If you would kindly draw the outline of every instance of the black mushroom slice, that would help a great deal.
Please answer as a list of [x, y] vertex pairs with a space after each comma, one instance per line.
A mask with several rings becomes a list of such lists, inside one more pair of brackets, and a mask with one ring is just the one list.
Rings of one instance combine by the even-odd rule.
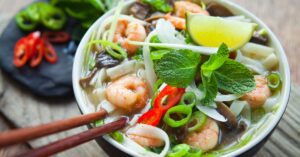
[[268, 40], [267, 36], [261, 35], [259, 32], [255, 32], [250, 41], [251, 42], [263, 45], [267, 45], [268, 41]]
[[104, 68], [108, 68], [113, 67], [119, 64], [120, 62], [120, 60], [115, 59], [104, 51], [101, 52], [96, 55], [96, 67], [99, 69]]
[[217, 111], [227, 119], [228, 120], [224, 123], [227, 128], [229, 129], [233, 129], [237, 128], [238, 124], [238, 122], [235, 115], [233, 113], [228, 106], [223, 103], [219, 102], [217, 104]]
[[223, 17], [234, 16], [234, 14], [228, 9], [220, 4], [219, 4], [216, 2], [212, 2], [207, 5], [207, 10], [210, 14], [212, 16], [218, 16]]
[[150, 6], [139, 2], [136, 2], [132, 4], [129, 8], [129, 13], [134, 16], [134, 17], [142, 20], [147, 19], [145, 18], [149, 15], [150, 11], [150, 8], [151, 10]]
[[80, 79], [79, 82], [79, 83], [83, 89], [85, 89], [89, 87], [90, 85], [91, 80], [93, 79], [96, 74], [98, 69], [96, 68], [94, 68], [87, 76]]

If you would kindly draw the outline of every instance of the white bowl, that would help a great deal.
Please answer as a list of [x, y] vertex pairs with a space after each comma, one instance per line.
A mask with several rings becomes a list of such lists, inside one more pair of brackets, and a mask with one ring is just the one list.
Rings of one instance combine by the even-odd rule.
[[[267, 31], [270, 39], [271, 45], [276, 50], [276, 54], [279, 59], [279, 70], [281, 74], [282, 78], [282, 92], [280, 100], [279, 99], [280, 106], [275, 115], [273, 120], [269, 123], [263, 125], [266, 125], [265, 129], [257, 136], [253, 139], [247, 144], [241, 148], [235, 151], [225, 155], [226, 156], [237, 156], [243, 154], [248, 151], [252, 149], [260, 143], [263, 143], [263, 140], [268, 138], [276, 127], [284, 113], [287, 106], [288, 101], [290, 92], [290, 71], [288, 61], [284, 51], [280, 43], [277, 38], [271, 30], [259, 19], [254, 15], [245, 9], [238, 5], [226, 0], [215, 0], [227, 8], [231, 10], [235, 14], [240, 15], [244, 15], [252, 20], [260, 26], [258, 27], [265, 28]], [[84, 36], [81, 41], [76, 52], [73, 68], [73, 87], [76, 99], [78, 103], [79, 108], [83, 114], [93, 112], [93, 108], [86, 103], [87, 98], [84, 93], [79, 84], [80, 79], [83, 65], [84, 58], [83, 50], [91, 35], [93, 30], [95, 30], [103, 21], [106, 18], [114, 13], [114, 10], [111, 10], [98, 19], [89, 29]], [[130, 155], [134, 156], [138, 156], [133, 150], [129, 150], [111, 138], [106, 135], [105, 140], [106, 140], [115, 147]], [[130, 0], [125, 3], [125, 8], [126, 8], [135, 1], [134, 0]]]

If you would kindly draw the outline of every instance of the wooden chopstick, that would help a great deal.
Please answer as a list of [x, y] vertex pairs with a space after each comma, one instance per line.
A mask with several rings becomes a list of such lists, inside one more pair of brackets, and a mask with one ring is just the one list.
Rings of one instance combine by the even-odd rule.
[[79, 145], [86, 142], [94, 139], [110, 132], [112, 132], [120, 129], [126, 126], [128, 118], [124, 117], [120, 119], [111, 123], [106, 124], [102, 126], [94, 128], [78, 134], [59, 140], [55, 142], [27, 152], [23, 154], [21, 154], [15, 157], [43, 157], [52, 155], [60, 152], [65, 150]]
[[20, 129], [1, 133], [0, 136], [0, 147], [8, 146], [14, 144], [21, 143], [44, 136], [63, 131], [77, 127], [84, 125], [103, 118], [108, 114], [105, 110], [101, 110], [99, 111], [94, 113], [83, 115], [68, 119], [49, 123], [47, 124], [43, 124], [38, 126]]

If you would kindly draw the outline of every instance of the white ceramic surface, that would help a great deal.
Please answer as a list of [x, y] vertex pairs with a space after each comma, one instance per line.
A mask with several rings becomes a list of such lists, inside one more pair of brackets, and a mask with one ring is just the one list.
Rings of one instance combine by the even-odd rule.
[[[266, 29], [268, 33], [270, 38], [271, 44], [276, 50], [276, 54], [280, 60], [280, 72], [283, 78], [282, 94], [279, 102], [280, 106], [271, 122], [267, 124], [265, 124], [266, 126], [260, 134], [253, 139], [246, 145], [239, 149], [224, 156], [236, 156], [242, 154], [256, 145], [266, 137], [276, 126], [279, 121], [284, 113], [287, 105], [290, 91], [290, 71], [287, 59], [284, 51], [279, 41], [272, 31], [259, 19], [254, 15], [242, 7], [227, 0], [215, 0], [228, 8], [234, 13], [238, 15], [245, 15], [246, 17], [251, 19], [261, 27]], [[104, 19], [113, 14], [115, 10], [111, 10], [104, 15], [95, 22], [89, 29], [84, 36], [79, 45], [76, 53], [73, 68], [73, 87], [76, 99], [78, 103], [79, 107], [83, 114], [92, 113], [94, 109], [92, 106], [88, 105], [87, 100], [79, 84], [83, 63], [83, 56], [84, 58], [83, 50], [93, 31], [99, 26], [100, 26]], [[119, 149], [133, 156], [138, 156], [133, 150], [129, 150], [114, 140], [107, 136], [104, 138], [110, 143]], [[135, 1], [134, 0], [130, 0], [126, 2], [124, 9], [125, 8]]]

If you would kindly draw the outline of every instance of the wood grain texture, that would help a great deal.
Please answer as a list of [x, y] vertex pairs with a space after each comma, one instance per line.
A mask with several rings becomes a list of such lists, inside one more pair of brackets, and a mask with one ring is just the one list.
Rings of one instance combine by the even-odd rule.
[[[6, 75], [3, 80], [4, 84], [4, 94], [2, 98], [0, 96], [0, 112], [4, 115], [18, 127], [30, 126], [70, 117], [80, 114], [74, 100], [55, 101], [51, 100], [45, 101], [33, 96], [25, 89], [20, 86], [15, 82], [9, 79]], [[291, 69], [293, 82], [300, 85], [300, 67], [297, 63], [300, 43], [300, 19], [298, 16], [298, 10], [300, 10], [300, 0], [287, 0], [283, 1], [273, 0], [232, 0], [252, 12], [265, 22], [277, 36], [282, 43], [286, 51], [289, 61]], [[299, 106], [300, 98], [300, 88], [293, 86], [289, 105], [285, 114], [271, 138], [257, 154], [256, 157], [297, 157], [300, 153], [300, 110]], [[33, 0], [0, 0], [0, 30], [5, 27], [7, 21], [21, 8]], [[91, 142], [57, 155], [59, 157], [69, 157], [67, 156], [78, 157], [82, 156], [91, 157], [97, 156], [104, 157], [108, 156], [93, 142]], [[72, 135], [86, 129], [84, 126], [73, 130], [33, 141], [29, 142], [32, 147], [37, 147], [67, 136]], [[27, 149], [26, 146], [23, 145], [12, 148], [5, 149], [0, 150], [0, 156], [7, 156], [18, 153]], [[9, 129], [8, 125], [1, 121], [0, 116], [0, 127]], [[0, 94], [1, 92], [1, 78], [0, 80]]]

